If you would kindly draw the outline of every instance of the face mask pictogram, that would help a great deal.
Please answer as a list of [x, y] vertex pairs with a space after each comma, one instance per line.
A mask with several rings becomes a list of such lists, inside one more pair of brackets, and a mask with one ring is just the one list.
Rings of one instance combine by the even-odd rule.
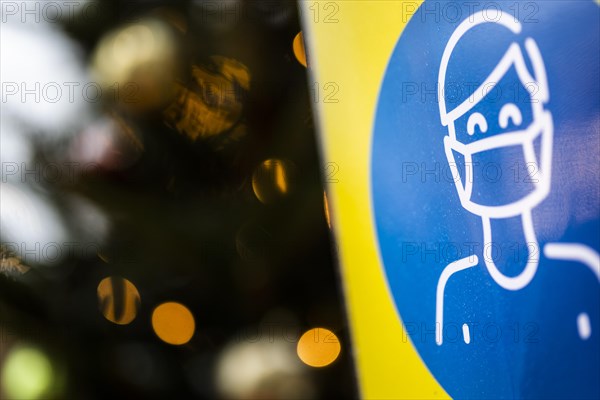
[[[550, 96], [544, 62], [536, 42], [531, 37], [525, 40], [525, 50], [533, 68], [533, 76], [529, 71], [519, 43], [512, 43], [500, 61], [485, 80], [470, 97], [452, 109], [448, 111], [444, 90], [449, 60], [459, 40], [470, 30], [479, 25], [492, 22], [481, 12], [473, 15], [458, 26], [451, 36], [444, 50], [440, 66], [438, 80], [439, 111], [442, 125], [447, 127], [449, 135], [444, 137], [444, 150], [455, 180], [456, 189], [462, 206], [465, 210], [481, 217], [484, 246], [491, 246], [495, 243], [491, 220], [520, 217], [523, 235], [527, 243], [528, 255], [522, 270], [515, 276], [508, 276], [499, 268], [491, 257], [473, 255], [453, 262], [446, 266], [439, 278], [436, 295], [436, 341], [439, 346], [443, 342], [444, 296], [446, 285], [452, 275], [483, 263], [494, 282], [506, 290], [515, 291], [527, 287], [533, 279], [539, 267], [541, 251], [533, 223], [532, 212], [550, 193], [552, 152], [554, 130], [552, 113], [545, 108]], [[466, 133], [473, 135], [477, 124], [483, 134], [487, 131], [488, 125], [484, 115], [473, 110], [486, 96], [514, 67], [521, 84], [528, 90], [533, 120], [525, 129], [510, 131], [488, 136], [466, 144], [457, 139], [456, 126], [457, 119], [470, 114]], [[492, 154], [500, 154], [512, 150], [508, 156], [495, 158], [501, 169], [508, 169], [515, 159], [533, 166], [538, 175], [531, 182], [530, 190], [511, 200], [492, 205], [480, 202], [481, 190], [473, 190], [476, 185], [482, 186], [481, 177], [475, 170], [478, 158], [493, 159]], [[600, 258], [596, 252], [584, 245], [572, 243], [567, 244], [553, 243], [544, 247], [544, 254], [548, 257], [562, 259], [575, 259], [591, 269], [600, 281]], [[508, 127], [508, 114], [512, 114], [513, 122], [521, 122], [521, 114], [516, 105], [510, 104], [499, 115], [499, 126]], [[500, 20], [494, 22], [517, 34], [521, 33], [522, 27], [519, 21], [505, 14]], [[495, 188], [488, 185], [491, 195], [499, 197], [519, 193], [514, 187]], [[460, 154], [464, 162], [462, 175], [455, 154]], [[537, 156], [534, 143], [540, 139], [540, 152]]]

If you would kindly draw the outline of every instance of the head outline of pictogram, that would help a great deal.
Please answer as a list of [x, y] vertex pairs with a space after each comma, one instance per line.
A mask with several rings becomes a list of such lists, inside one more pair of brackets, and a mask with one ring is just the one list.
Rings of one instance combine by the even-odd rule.
[[[449, 61], [456, 46], [462, 37], [474, 27], [487, 23], [497, 24], [506, 28], [516, 35], [521, 33], [522, 25], [516, 18], [506, 13], [500, 14], [498, 19], [490, 20], [483, 10], [470, 16], [456, 28], [445, 47], [440, 65], [438, 79], [438, 101], [441, 123], [448, 128], [448, 135], [444, 137], [445, 153], [454, 178], [456, 188], [463, 208], [476, 215], [489, 218], [507, 218], [520, 215], [531, 210], [546, 198], [550, 192], [553, 134], [553, 123], [552, 114], [544, 107], [548, 102], [550, 96], [544, 63], [536, 42], [531, 38], [525, 39], [525, 49], [533, 67], [534, 75], [529, 72], [520, 45], [516, 42], [512, 42], [500, 61], [486, 79], [471, 95], [455, 108], [448, 110], [445, 94], [446, 77]], [[531, 98], [533, 121], [526, 129], [495, 135], [467, 144], [460, 142], [456, 137], [455, 121], [473, 109], [501, 80], [513, 66]], [[537, 174], [531, 179], [535, 186], [534, 190], [523, 197], [511, 203], [494, 206], [479, 204], [472, 200], [473, 182], [473, 154], [513, 145], [523, 145], [526, 164], [535, 166], [532, 170]], [[465, 174], [461, 176], [455, 159], [454, 152], [462, 154], [464, 158]], [[539, 162], [534, 147], [534, 141], [541, 136], [541, 141]], [[473, 133], [473, 119], [469, 119], [469, 134]], [[506, 126], [506, 120], [500, 112], [500, 124]], [[514, 104], [509, 104], [506, 110], [511, 111], [509, 107], [515, 108]]]

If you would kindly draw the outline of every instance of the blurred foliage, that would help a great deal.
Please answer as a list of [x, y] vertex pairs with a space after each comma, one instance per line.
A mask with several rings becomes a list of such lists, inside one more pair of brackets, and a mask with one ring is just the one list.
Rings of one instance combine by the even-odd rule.
[[[34, 147], [36, 161], [47, 165], [78, 161], [91, 165], [71, 180], [37, 182], [34, 189], [44, 193], [44, 201], [56, 210], [81, 247], [54, 266], [27, 264], [4, 247], [0, 257], [0, 363], [19, 342], [32, 343], [44, 350], [65, 377], [45, 394], [52, 398], [214, 398], [241, 394], [249, 398], [303, 396], [320, 398], [357, 397], [346, 323], [331, 234], [324, 210], [323, 167], [318, 156], [305, 68], [295, 58], [293, 44], [300, 30], [296, 3], [267, 1], [101, 1], [93, 18], [82, 16], [64, 21], [60, 27], [83, 48], [84, 63], [104, 87], [114, 87], [109, 79], [118, 79], [122, 86], [96, 106], [97, 119], [74, 134], [55, 141], [37, 140]], [[240, 366], [253, 345], [270, 358], [289, 350], [306, 330], [322, 326], [336, 333], [342, 346], [339, 358], [327, 367], [313, 369], [308, 366], [261, 370], [254, 385], [246, 383], [249, 392], [219, 389], [217, 376], [220, 359], [235, 345], [240, 345]], [[152, 329], [151, 318], [154, 308], [168, 300], [183, 303], [195, 316], [195, 334], [188, 343], [176, 347], [160, 341]], [[123, 33], [129, 61], [100, 62], [107, 41]], [[170, 50], [154, 56], [155, 47], [143, 48], [144, 28], [168, 31]], [[114, 277], [112, 285], [98, 287], [106, 277]], [[280, 165], [266, 160], [285, 160]]]

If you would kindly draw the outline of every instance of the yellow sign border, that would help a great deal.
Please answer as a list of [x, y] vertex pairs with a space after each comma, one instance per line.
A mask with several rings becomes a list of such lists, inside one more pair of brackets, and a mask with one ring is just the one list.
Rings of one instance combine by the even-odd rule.
[[322, 154], [325, 162], [337, 164], [336, 183], [329, 183], [327, 191], [332, 214], [333, 229], [338, 242], [345, 297], [348, 308], [353, 347], [362, 397], [370, 399], [430, 398], [445, 398], [449, 397], [426, 367], [404, 331], [388, 287], [378, 252], [372, 211], [370, 183], [371, 138], [379, 90], [390, 56], [407, 22], [423, 1], [375, 0], [301, 1], [300, 7], [308, 53], [309, 70], [321, 137]]

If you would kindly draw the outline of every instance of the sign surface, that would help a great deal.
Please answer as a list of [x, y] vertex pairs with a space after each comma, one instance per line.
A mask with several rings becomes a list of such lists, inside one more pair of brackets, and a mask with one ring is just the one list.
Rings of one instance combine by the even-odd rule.
[[[379, 97], [372, 148], [372, 194], [381, 255], [394, 300], [413, 343], [434, 376], [453, 397], [599, 397], [600, 324], [598, 162], [599, 135], [598, 6], [592, 2], [573, 2], [564, 13], [565, 2], [546, 2], [538, 5], [535, 17], [514, 15], [514, 3], [501, 4], [496, 10], [473, 7], [472, 12], [456, 23], [447, 19], [432, 23], [415, 15], [404, 30], [390, 60]], [[417, 56], [414, 49], [428, 49]]]
[[[339, 166], [339, 177], [328, 188], [341, 263], [362, 394], [366, 398], [395, 398], [444, 396], [490, 398], [519, 397], [600, 398], [600, 197], [600, 8], [595, 1], [461, 2], [341, 1], [302, 3], [311, 75], [315, 85], [335, 84], [338, 91], [335, 103], [316, 100], [325, 159]], [[321, 21], [328, 10], [329, 23]]]

